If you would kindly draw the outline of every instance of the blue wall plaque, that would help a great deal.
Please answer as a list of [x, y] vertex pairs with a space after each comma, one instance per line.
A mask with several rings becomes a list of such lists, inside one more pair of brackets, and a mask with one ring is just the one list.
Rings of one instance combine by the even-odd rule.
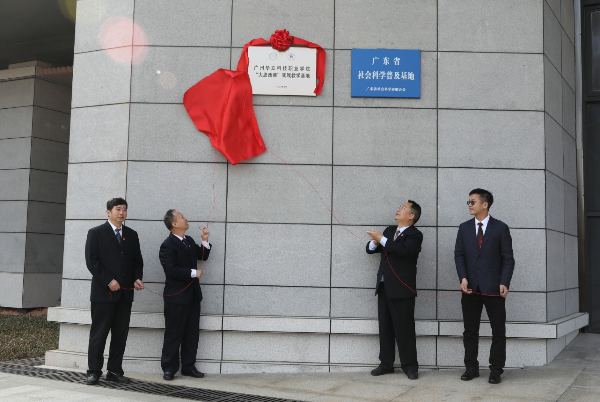
[[421, 50], [377, 49], [352, 49], [352, 63], [351, 97], [383, 97], [406, 98], [420, 98], [421, 92]]

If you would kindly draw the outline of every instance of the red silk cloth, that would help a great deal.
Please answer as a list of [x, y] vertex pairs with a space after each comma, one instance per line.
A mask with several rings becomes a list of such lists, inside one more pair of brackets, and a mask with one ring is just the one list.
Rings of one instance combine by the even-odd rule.
[[[196, 128], [208, 136], [212, 145], [224, 155], [232, 165], [261, 154], [267, 151], [259, 130], [252, 104], [252, 89], [248, 72], [248, 47], [272, 45], [269, 41], [259, 38], [251, 41], [244, 46], [236, 71], [220, 69], [200, 81], [185, 92], [183, 103]], [[277, 31], [272, 37], [275, 41], [275, 46], [283, 48], [291, 41], [291, 45], [304, 46], [317, 49], [317, 73], [318, 83], [314, 91], [317, 96], [321, 93], [324, 81], [326, 52], [318, 45], [289, 35], [289, 31]]]
[[219, 150], [227, 159], [230, 163], [234, 165], [243, 160], [262, 154], [266, 149], [258, 127], [252, 104], [252, 89], [247, 71], [235, 71], [219, 69], [190, 88], [184, 95], [183, 103], [196, 128], [204, 133], [209, 137], [212, 146]]

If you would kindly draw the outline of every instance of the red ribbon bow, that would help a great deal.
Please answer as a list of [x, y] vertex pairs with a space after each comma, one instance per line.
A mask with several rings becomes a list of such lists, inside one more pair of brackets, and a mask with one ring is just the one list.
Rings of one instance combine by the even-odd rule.
[[274, 34], [271, 35], [270, 39], [270, 43], [273, 48], [280, 51], [284, 51], [288, 49], [292, 43], [294, 37], [289, 35], [289, 31], [285, 29], [281, 30], [276, 30]]

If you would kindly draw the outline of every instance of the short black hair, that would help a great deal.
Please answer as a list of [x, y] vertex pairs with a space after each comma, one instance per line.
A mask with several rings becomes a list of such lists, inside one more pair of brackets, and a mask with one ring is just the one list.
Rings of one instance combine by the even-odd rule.
[[492, 193], [487, 190], [479, 188], [477, 188], [472, 190], [469, 194], [469, 196], [476, 194], [478, 195], [482, 203], [487, 201], [488, 205], [488, 210], [490, 209], [494, 201]]
[[125, 199], [118, 197], [119, 198], [114, 198], [110, 199], [107, 203], [107, 210], [110, 211], [116, 206], [120, 205], [124, 205], [127, 207], [128, 204], [127, 203]]
[[175, 219], [173, 212], [176, 210], [174, 209], [169, 209], [166, 213], [163, 219], [166, 227], [170, 230], [173, 228], [172, 224]]
[[412, 200], [408, 200], [409, 203], [411, 203], [410, 211], [414, 214], [413, 225], [417, 223], [420, 218], [421, 214], [421, 207], [419, 204]]

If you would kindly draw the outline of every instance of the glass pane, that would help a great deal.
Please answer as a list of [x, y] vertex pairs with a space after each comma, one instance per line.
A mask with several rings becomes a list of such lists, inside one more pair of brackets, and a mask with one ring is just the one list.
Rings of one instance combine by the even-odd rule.
[[588, 281], [587, 288], [589, 305], [588, 310], [590, 317], [590, 329], [596, 332], [600, 331], [600, 248], [597, 246], [600, 241], [600, 218], [588, 218], [589, 232], [589, 239], [587, 239], [589, 252], [588, 266], [585, 268], [588, 272]]
[[600, 90], [600, 11], [593, 11], [591, 14], [591, 43], [592, 47], [591, 52], [591, 57], [592, 61], [591, 72], [592, 90], [596, 91]]
[[585, 120], [584, 124], [585, 146], [585, 190], [586, 211], [590, 212], [600, 212], [600, 119], [600, 103], [587, 103], [585, 107]]

